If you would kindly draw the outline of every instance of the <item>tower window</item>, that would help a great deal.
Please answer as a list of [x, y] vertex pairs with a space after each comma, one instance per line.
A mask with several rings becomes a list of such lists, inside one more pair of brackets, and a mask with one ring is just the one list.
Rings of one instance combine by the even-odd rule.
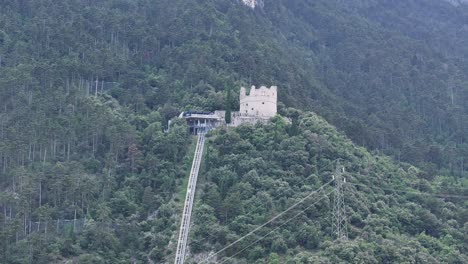
[[253, 110], [254, 110], [254, 108], [250, 108]]
[[262, 104], [265, 104], [265, 102], [262, 102]]

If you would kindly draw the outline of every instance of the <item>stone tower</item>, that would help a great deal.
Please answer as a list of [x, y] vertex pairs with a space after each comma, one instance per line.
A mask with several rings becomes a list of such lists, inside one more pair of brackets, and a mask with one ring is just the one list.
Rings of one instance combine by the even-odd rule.
[[246, 93], [246, 88], [241, 87], [240, 94], [240, 110], [239, 114], [242, 116], [248, 116], [264, 118], [269, 118], [274, 117], [277, 113], [277, 86], [272, 86], [269, 88], [262, 86], [258, 89], [254, 86], [252, 86], [248, 95]]

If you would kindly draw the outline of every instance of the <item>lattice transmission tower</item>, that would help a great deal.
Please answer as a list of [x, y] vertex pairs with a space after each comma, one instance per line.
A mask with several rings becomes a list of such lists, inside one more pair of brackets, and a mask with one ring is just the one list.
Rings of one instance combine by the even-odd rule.
[[344, 167], [341, 166], [339, 161], [337, 161], [336, 170], [334, 176], [335, 187], [334, 196], [332, 216], [332, 232], [337, 240], [344, 241], [348, 240], [347, 223], [347, 219], [345, 206], [344, 193], [344, 183], [347, 181], [343, 175], [344, 171]]

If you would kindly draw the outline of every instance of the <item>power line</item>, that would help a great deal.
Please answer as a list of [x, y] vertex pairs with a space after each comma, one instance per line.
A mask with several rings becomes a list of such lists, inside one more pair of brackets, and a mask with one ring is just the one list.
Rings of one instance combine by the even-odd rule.
[[[319, 199], [314, 202], [314, 203], [302, 210], [298, 213], [283, 223], [272, 230], [266, 234], [248, 245], [241, 250], [237, 252], [233, 255], [227, 258], [221, 262], [221, 264], [231, 259], [253, 245], [262, 240], [269, 235], [275, 231], [291, 221], [296, 218], [300, 215], [305, 211], [309, 209], [315, 205], [326, 197], [334, 191], [330, 191], [330, 192], [323, 196]], [[205, 261], [208, 260], [207, 258]]]
[[[190, 244], [198, 244], [205, 240], [203, 239], [205, 238], [201, 238], [201, 239], [190, 242]], [[319, 169], [322, 170], [322, 171], [332, 166], [335, 163], [329, 163], [329, 164]], [[277, 198], [283, 195], [284, 194], [278, 194], [272, 198], [272, 200], [276, 200], [276, 198]], [[246, 213], [247, 215], [255, 211], [257, 209], [254, 209]], [[208, 236], [215, 237], [214, 235], [210, 234], [208, 234]], [[305, 199], [308, 197], [303, 198]], [[330, 183], [325, 183], [328, 184]], [[290, 197], [293, 198], [295, 197]]]
[[201, 263], [206, 262], [213, 257], [231, 247], [239, 242], [252, 234], [268, 224], [280, 217], [294, 208], [301, 203], [314, 194], [319, 192], [327, 186], [333, 182], [333, 178], [332, 180], [323, 185], [315, 191], [311, 192], [311, 193], [282, 212], [278, 214], [272, 218], [270, 220], [259, 226], [250, 232], [235, 241], [218, 251], [211, 255]]
[[335, 185], [333, 204], [332, 217], [332, 233], [335, 234], [337, 240], [344, 241], [348, 241], [347, 222], [346, 211], [344, 197], [344, 191], [343, 183], [345, 182], [345, 178], [341, 176], [344, 171], [344, 167], [341, 166], [338, 159], [336, 167], [336, 171], [334, 175]]
[[410, 193], [415, 194], [424, 195], [433, 196], [441, 198], [463, 198], [468, 199], [468, 196], [464, 195], [457, 195], [438, 193], [427, 193], [415, 191], [405, 190], [399, 190], [391, 188], [381, 187], [367, 185], [363, 184], [348, 182], [348, 184], [370, 188], [378, 189], [396, 192]]
[[[456, 195], [440, 193], [426, 193], [417, 191], [405, 190], [399, 190], [392, 188], [381, 187], [350, 182], [346, 182], [351, 185], [364, 187], [389, 191], [407, 193], [422, 195], [426, 195], [430, 196], [446, 198], [461, 198], [468, 199], [468, 196], [462, 195]], [[275, 220], [282, 215], [296, 206], [315, 193], [319, 191], [327, 185], [328, 185], [334, 180], [328, 182], [314, 192], [308, 195], [292, 206], [268, 221], [234, 242], [224, 248], [213, 254], [201, 262], [202, 263], [206, 262], [213, 257], [230, 247], [244, 239], [269, 223]], [[313, 206], [323, 199], [323, 198], [336, 191], [335, 190], [328, 193], [323, 197], [318, 200], [313, 204], [309, 206], [297, 214], [269, 232], [265, 235], [250, 244], [241, 250], [237, 252], [220, 263], [224, 263], [229, 260], [233, 258], [244, 251], [248, 248], [260, 241], [275, 231], [294, 219], [300, 215], [300, 214]], [[276, 198], [280, 196], [280, 195], [274, 197]]]
[[[459, 192], [468, 192], [468, 188], [464, 188], [463, 186], [443, 186], [442, 183], [431, 183], [431, 186], [435, 186], [436, 188], [440, 188], [452, 190]], [[417, 184], [412, 184], [412, 186], [425, 186], [421, 183], [415, 183]]]
[[[202, 239], [195, 240], [190, 242], [190, 244], [199, 244], [205, 241], [206, 239], [204, 238], [200, 238]], [[322, 171], [328, 168], [329, 168], [335, 164], [333, 162], [319, 169]], [[279, 194], [271, 198], [273, 201], [277, 198], [283, 195], [284, 194]], [[243, 214], [249, 214], [255, 212], [255, 208], [254, 210], [248, 212]], [[208, 234], [209, 236], [214, 237], [214, 235]], [[289, 198], [293, 198], [295, 197], [291, 197]]]
[[[200, 244], [200, 243], [205, 241], [206, 239], [204, 238], [202, 238], [197, 240], [193, 240], [189, 243], [192, 244]], [[259, 209], [255, 208], [250, 211], [243, 214], [245, 215], [249, 215]], [[273, 201], [277, 198], [283, 195], [284, 194], [279, 194], [271, 198]], [[210, 233], [208, 233], [207, 236], [214, 237], [216, 236]]]
[[[194, 240], [189, 243], [191, 244], [199, 244], [205, 240], [206, 239], [202, 238], [198, 240]], [[322, 171], [334, 165], [334, 163], [333, 162], [319, 169]], [[271, 198], [273, 201], [277, 198], [284, 195], [281, 193]], [[254, 209], [244, 214], [248, 215], [257, 210], [255, 207]], [[210, 234], [208, 234], [208, 236], [215, 237], [214, 235]], [[295, 197], [291, 197], [289, 198], [293, 198]]]

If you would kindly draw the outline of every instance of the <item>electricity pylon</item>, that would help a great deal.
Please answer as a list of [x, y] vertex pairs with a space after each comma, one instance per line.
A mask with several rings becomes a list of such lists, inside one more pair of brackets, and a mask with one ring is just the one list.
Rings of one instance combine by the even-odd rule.
[[332, 232], [335, 236], [337, 240], [344, 241], [348, 240], [347, 223], [346, 211], [345, 207], [344, 194], [344, 184], [346, 181], [342, 174], [344, 173], [344, 167], [341, 166], [339, 161], [337, 161], [336, 169], [334, 177], [335, 185], [333, 210], [332, 215]]

